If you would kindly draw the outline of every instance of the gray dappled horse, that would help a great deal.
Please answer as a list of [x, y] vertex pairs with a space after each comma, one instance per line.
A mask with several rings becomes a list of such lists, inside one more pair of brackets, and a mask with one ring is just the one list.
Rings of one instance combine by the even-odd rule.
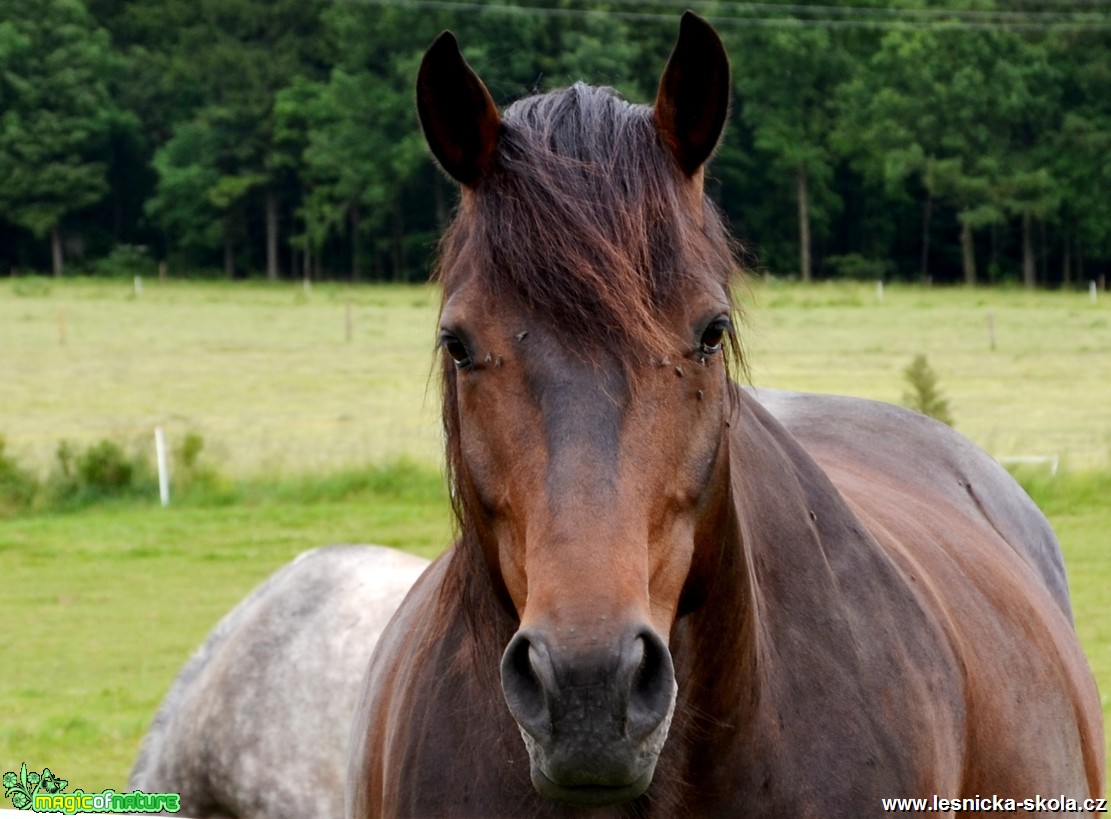
[[239, 819], [332, 819], [342, 815], [349, 728], [360, 681], [382, 629], [428, 561], [396, 550], [377, 546], [331, 546], [303, 554], [271, 576], [221, 620], [175, 680], [150, 725], [131, 774], [128, 789], [181, 793], [181, 814], [192, 817], [235, 817]]

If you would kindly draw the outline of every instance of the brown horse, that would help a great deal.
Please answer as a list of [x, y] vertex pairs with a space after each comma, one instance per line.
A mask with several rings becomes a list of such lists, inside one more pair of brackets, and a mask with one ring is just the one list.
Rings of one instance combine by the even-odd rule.
[[1104, 787], [1100, 699], [1075, 635], [1059, 548], [1043, 516], [997, 463], [948, 428], [908, 411], [854, 399], [748, 392], [731, 381], [727, 360], [736, 362], [731, 243], [702, 187], [702, 171], [726, 120], [730, 85], [727, 58], [714, 30], [688, 12], [652, 107], [627, 104], [611, 90], [581, 86], [521, 100], [500, 113], [447, 32], [426, 53], [418, 78], [418, 109], [428, 142], [443, 168], [463, 186], [460, 210], [444, 241], [440, 265], [445, 441], [461, 537], [416, 584], [377, 646], [355, 720], [346, 800], [350, 816], [874, 816], [895, 797], [1093, 798]]

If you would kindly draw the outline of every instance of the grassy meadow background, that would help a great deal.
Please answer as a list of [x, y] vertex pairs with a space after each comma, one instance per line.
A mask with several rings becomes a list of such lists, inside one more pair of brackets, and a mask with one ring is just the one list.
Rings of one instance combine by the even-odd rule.
[[[153, 456], [153, 427], [162, 425], [173, 448], [192, 432], [205, 442], [197, 463], [204, 482], [172, 476], [174, 500], [163, 510], [153, 496], [20, 512], [0, 520], [0, 771], [47, 767], [84, 790], [123, 786], [140, 737], [175, 673], [216, 622], [268, 574], [303, 550], [334, 542], [378, 542], [434, 556], [451, 537], [451, 524], [439, 468], [438, 394], [430, 376], [438, 292], [427, 286], [275, 285], [145, 281], [140, 294], [129, 279], [109, 281], [0, 279], [0, 430], [9, 457], [42, 477], [54, 470], [60, 441], [81, 449], [109, 438], [140, 459]], [[959, 429], [998, 457], [1057, 457], [1061, 471], [1029, 466], [1020, 476], [1053, 522], [1066, 552], [1079, 633], [1100, 684], [1106, 716], [1111, 706], [1111, 294], [1093, 304], [1086, 293], [887, 286], [881, 304], [874, 284], [796, 285], [756, 281], [741, 295], [747, 315], [743, 338], [754, 385], [859, 395], [899, 403], [907, 386], [902, 373], [916, 353], [927, 354]], [[990, 345], [989, 314], [995, 325], [995, 349]]]

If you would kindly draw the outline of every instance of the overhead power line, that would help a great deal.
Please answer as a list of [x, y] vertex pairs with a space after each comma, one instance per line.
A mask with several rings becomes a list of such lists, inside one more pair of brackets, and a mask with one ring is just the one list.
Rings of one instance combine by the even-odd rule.
[[[994, 11], [974, 9], [909, 9], [792, 5], [738, 2], [718, 3], [687, 0], [681, 7], [707, 10], [707, 16], [714, 24], [794, 28], [1017, 30], [1079, 29], [1102, 30], [1111, 29], [1111, 7], [1104, 13], [1086, 10], [1037, 11]], [[560, 8], [448, 0], [333, 0], [331, 1], [399, 8], [498, 13], [529, 16], [599, 18], [647, 21], [672, 21], [680, 9], [665, 12]], [[613, 4], [634, 3], [644, 5], [640, 0], [609, 0]]]
[[[1107, 13], [1082, 9], [1067, 9], [1023, 11], [956, 8], [913, 8], [823, 5], [819, 4], [796, 4], [757, 2], [711, 2], [707, 0], [687, 0], [682, 7], [710, 9], [712, 15], [720, 18], [722, 11], [731, 14], [748, 13], [758, 15], [784, 16], [788, 15], [825, 16], [838, 18], [870, 17], [904, 20], [944, 18], [977, 21], [1008, 21], [1025, 22], [1041, 20], [1052, 22], [1064, 20], [1083, 22], [1088, 20], [1106, 22], [1111, 21]], [[608, 0], [612, 5], [644, 5], [643, 0]]]

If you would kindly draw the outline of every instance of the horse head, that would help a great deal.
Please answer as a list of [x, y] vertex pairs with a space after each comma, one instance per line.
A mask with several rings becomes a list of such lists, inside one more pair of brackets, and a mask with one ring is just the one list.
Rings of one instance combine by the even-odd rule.
[[630, 105], [611, 90], [579, 86], [518, 101], [501, 113], [446, 31], [425, 54], [418, 78], [418, 111], [429, 146], [445, 171], [463, 186], [459, 211], [443, 242], [438, 277], [443, 287], [440, 333], [448, 461], [460, 523], [484, 559], [493, 586], [518, 629], [504, 650], [500, 671], [504, 699], [525, 740], [535, 789], [550, 799], [585, 806], [627, 802], [648, 788], [675, 709], [677, 684], [668, 642], [676, 617], [698, 606], [711, 581], [729, 484], [725, 435], [731, 397], [726, 360], [733, 338], [730, 276], [735, 268], [731, 247], [716, 211], [704, 194], [702, 169], [715, 147], [727, 116], [730, 84], [727, 58], [719, 38], [704, 21], [687, 12], [653, 106]]

